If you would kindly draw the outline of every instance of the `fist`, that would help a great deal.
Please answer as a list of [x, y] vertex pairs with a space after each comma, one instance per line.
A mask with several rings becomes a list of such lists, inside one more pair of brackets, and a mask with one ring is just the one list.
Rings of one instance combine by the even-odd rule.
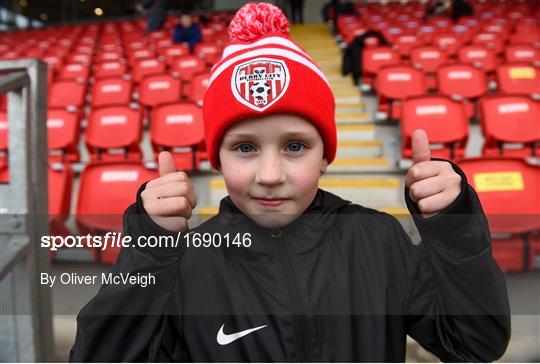
[[425, 131], [421, 129], [416, 129], [412, 136], [412, 151], [413, 165], [409, 168], [404, 182], [409, 189], [409, 195], [412, 201], [416, 203], [424, 218], [431, 217], [447, 207], [457, 198], [461, 191], [461, 176], [455, 172], [450, 163], [443, 161], [431, 161], [431, 157], [428, 137]]
[[160, 152], [158, 159], [160, 177], [150, 181], [146, 185], [145, 189], [141, 192], [141, 196], [144, 208], [152, 220], [161, 227], [168, 230], [178, 232], [184, 232], [188, 230], [188, 221], [192, 214], [192, 210], [196, 205], [196, 198], [190, 180], [185, 172], [176, 172], [174, 161], [169, 152]]

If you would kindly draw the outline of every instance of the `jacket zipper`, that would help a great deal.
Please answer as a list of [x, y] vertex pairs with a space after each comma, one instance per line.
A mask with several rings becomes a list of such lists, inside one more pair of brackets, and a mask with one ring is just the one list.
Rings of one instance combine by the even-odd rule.
[[276, 245], [280, 261], [284, 273], [290, 300], [293, 308], [293, 319], [295, 332], [297, 353], [297, 361], [302, 362], [312, 362], [309, 347], [309, 342], [307, 332], [306, 318], [304, 317], [294, 271], [291, 262], [291, 256], [289, 252], [287, 242], [283, 239], [281, 230], [275, 229], [270, 232], [272, 237], [277, 243]]

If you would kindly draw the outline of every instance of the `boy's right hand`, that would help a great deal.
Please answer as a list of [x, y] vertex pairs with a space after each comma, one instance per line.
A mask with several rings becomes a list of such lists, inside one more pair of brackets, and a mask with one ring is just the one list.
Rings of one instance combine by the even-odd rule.
[[196, 205], [196, 198], [190, 181], [186, 173], [181, 171], [177, 172], [172, 155], [168, 152], [160, 152], [158, 159], [160, 177], [150, 181], [146, 185], [145, 189], [141, 192], [141, 196], [144, 208], [153, 221], [161, 227], [170, 231], [180, 232], [184, 232], [188, 230], [188, 221], [192, 214], [192, 210]]

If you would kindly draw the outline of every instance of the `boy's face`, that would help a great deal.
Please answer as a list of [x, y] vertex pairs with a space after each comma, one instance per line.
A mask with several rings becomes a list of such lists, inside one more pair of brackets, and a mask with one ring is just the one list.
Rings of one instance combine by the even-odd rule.
[[313, 200], [316, 194], [320, 175], [326, 171], [327, 163], [323, 157], [324, 149], [322, 138], [314, 125], [301, 117], [290, 115], [272, 115], [243, 121], [230, 127], [224, 135], [219, 152], [220, 166], [230, 198], [241, 211], [261, 226], [268, 228], [284, 227], [303, 213]]

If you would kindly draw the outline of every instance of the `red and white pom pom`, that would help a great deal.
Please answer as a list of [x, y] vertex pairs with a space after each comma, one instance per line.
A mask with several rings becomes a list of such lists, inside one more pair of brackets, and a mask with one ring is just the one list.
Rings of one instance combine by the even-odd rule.
[[289, 23], [286, 17], [278, 7], [268, 3], [248, 3], [238, 10], [231, 22], [228, 29], [229, 36], [231, 41], [253, 42], [269, 33], [281, 33], [285, 35], [289, 35]]

